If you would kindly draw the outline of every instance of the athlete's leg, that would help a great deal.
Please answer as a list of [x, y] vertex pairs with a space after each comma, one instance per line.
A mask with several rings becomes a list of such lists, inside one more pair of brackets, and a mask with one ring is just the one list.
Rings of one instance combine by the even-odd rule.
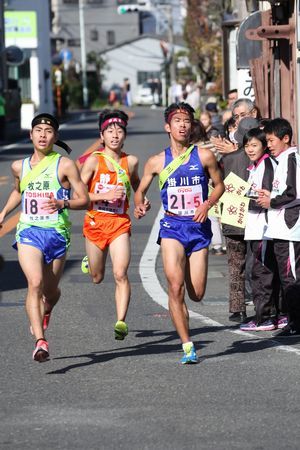
[[190, 342], [189, 334], [188, 313], [184, 299], [185, 287], [184, 288], [186, 257], [184, 247], [177, 240], [164, 238], [161, 241], [162, 257], [165, 275], [168, 283], [169, 311], [170, 311], [171, 318], [182, 343]]
[[126, 316], [130, 300], [131, 288], [127, 273], [130, 261], [131, 251], [130, 241], [130, 237], [128, 233], [124, 233], [112, 241], [109, 247], [112, 263], [114, 276], [116, 284], [115, 298], [116, 302], [117, 318], [118, 321], [125, 321]]
[[185, 280], [186, 284], [186, 288], [188, 292], [190, 299], [196, 302], [200, 302], [202, 299], [205, 293], [207, 281], [208, 263], [208, 248], [205, 248], [198, 251], [194, 252], [187, 258]]
[[62, 275], [65, 263], [66, 257], [66, 253], [62, 258], [56, 259], [51, 263], [44, 266], [43, 274], [44, 276], [44, 309], [45, 314], [50, 313], [53, 308], [60, 298], [61, 292], [58, 286], [60, 279]]
[[92, 242], [86, 238], [86, 251], [88, 256], [89, 266], [89, 272], [94, 284], [99, 284], [103, 280], [105, 272], [105, 265], [107, 254], [107, 249], [102, 250]]
[[28, 290], [26, 300], [26, 311], [34, 334], [37, 340], [44, 338], [44, 332], [42, 327], [43, 313], [42, 301], [43, 297], [43, 271], [44, 261], [42, 252], [37, 248], [24, 244], [18, 243], [18, 254], [19, 262], [28, 284]]

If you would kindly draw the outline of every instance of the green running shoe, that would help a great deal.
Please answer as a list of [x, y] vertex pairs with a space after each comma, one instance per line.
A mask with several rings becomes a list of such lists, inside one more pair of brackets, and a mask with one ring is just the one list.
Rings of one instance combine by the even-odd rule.
[[89, 273], [89, 264], [88, 257], [87, 255], [82, 259], [81, 266], [81, 271], [85, 274]]
[[198, 356], [197, 355], [193, 344], [192, 343], [190, 344], [185, 344], [183, 345], [184, 355], [181, 359], [181, 363], [185, 365], [186, 364], [195, 364], [199, 362]]
[[118, 340], [124, 340], [124, 339], [128, 334], [128, 328], [127, 324], [123, 321], [117, 321], [114, 328], [115, 339]]

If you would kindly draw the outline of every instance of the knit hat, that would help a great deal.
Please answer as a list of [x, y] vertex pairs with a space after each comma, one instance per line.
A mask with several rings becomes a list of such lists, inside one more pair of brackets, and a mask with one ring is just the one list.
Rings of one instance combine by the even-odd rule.
[[251, 129], [253, 128], [257, 128], [259, 125], [259, 121], [256, 119], [252, 117], [244, 117], [239, 123], [238, 128], [234, 135], [234, 137], [238, 144], [241, 146], [243, 142], [243, 138], [246, 133]]

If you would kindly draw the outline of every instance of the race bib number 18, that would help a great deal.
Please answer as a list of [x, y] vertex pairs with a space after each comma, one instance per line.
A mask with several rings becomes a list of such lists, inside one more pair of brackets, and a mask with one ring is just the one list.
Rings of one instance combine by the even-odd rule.
[[43, 208], [45, 203], [50, 196], [51, 193], [54, 197], [57, 193], [50, 191], [25, 191], [24, 194], [23, 213], [28, 220], [32, 222], [39, 221], [56, 221], [58, 217], [58, 212], [53, 213], [51, 214]]

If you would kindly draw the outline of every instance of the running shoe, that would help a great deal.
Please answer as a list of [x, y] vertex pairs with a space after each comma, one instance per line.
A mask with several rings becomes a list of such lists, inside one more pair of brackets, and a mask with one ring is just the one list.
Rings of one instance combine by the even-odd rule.
[[49, 349], [48, 342], [44, 339], [39, 339], [36, 341], [36, 345], [35, 348], [33, 352], [33, 359], [36, 361], [40, 362], [44, 362], [48, 360], [49, 358]]
[[124, 339], [128, 334], [128, 328], [127, 324], [123, 321], [117, 321], [114, 328], [115, 339], [118, 340], [124, 340]]
[[277, 323], [277, 327], [278, 329], [282, 329], [288, 325], [288, 320], [287, 316], [280, 316], [282, 317], [278, 317]]
[[181, 359], [181, 362], [183, 365], [188, 364], [195, 364], [199, 362], [198, 357], [195, 350], [194, 345], [189, 343], [190, 344], [183, 344], [183, 347], [184, 355]]
[[81, 271], [85, 274], [89, 273], [89, 266], [88, 257], [87, 255], [82, 259], [81, 266]]
[[300, 330], [293, 328], [289, 325], [287, 325], [279, 331], [276, 332], [271, 335], [275, 338], [300, 338]]

